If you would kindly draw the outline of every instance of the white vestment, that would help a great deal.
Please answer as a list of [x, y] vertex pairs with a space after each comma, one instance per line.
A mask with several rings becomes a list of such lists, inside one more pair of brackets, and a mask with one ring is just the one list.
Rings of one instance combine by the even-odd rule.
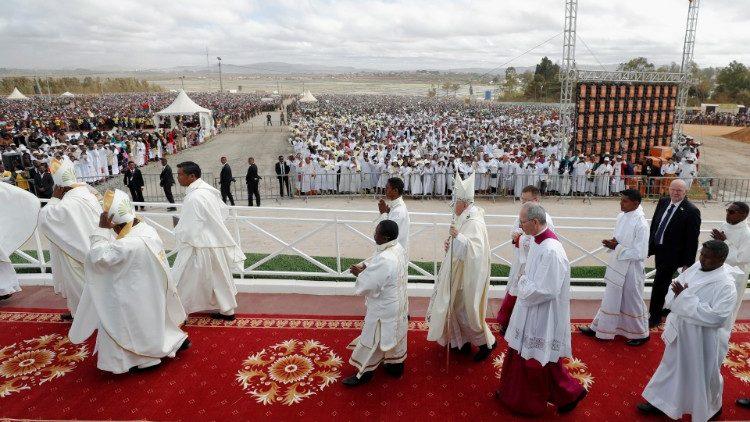
[[[517, 285], [520, 278], [524, 273], [528, 254], [530, 247], [534, 240], [534, 236], [529, 235], [525, 235], [520, 227], [520, 218], [516, 217], [510, 233], [511, 240], [515, 232], [520, 235], [518, 243], [518, 247], [513, 246], [513, 256], [510, 267], [508, 280], [506, 288], [506, 292], [513, 296], [517, 296]], [[554, 232], [555, 228], [554, 223], [550, 215], [546, 213], [546, 225]]]
[[67, 308], [74, 317], [82, 292], [85, 280], [84, 275], [84, 261], [91, 247], [90, 237], [98, 227], [102, 208], [97, 198], [92, 194], [87, 185], [82, 185], [74, 188], [66, 193], [62, 199], [52, 198], [45, 207], [41, 209], [39, 216], [39, 227], [49, 241], [50, 259], [55, 293], [60, 294], [67, 299]]
[[400, 197], [392, 201], [386, 201], [390, 212], [381, 214], [380, 221], [388, 219], [393, 221], [397, 224], [399, 231], [398, 237], [397, 239], [408, 255], [409, 243], [410, 219], [408, 211], [402, 197]]
[[485, 345], [489, 347], [494, 345], [495, 339], [485, 320], [486, 315], [490, 273], [490, 249], [484, 217], [484, 210], [472, 204], [456, 220], [454, 224], [459, 233], [452, 243], [441, 265], [428, 308], [426, 320], [429, 325], [428, 340], [444, 345], [450, 342], [452, 347], [462, 347], [467, 341], [476, 346]]
[[0, 213], [0, 263], [0, 296], [11, 294], [21, 291], [17, 275], [12, 265], [10, 256], [32, 236], [36, 228], [40, 209], [40, 202], [35, 196], [27, 191], [4, 182], [0, 182], [0, 203], [4, 209]]
[[665, 308], [672, 310], [667, 318], [662, 338], [666, 346], [660, 364], [642, 394], [647, 401], [673, 419], [679, 419], [686, 413], [691, 414], [693, 421], [706, 421], [719, 411], [722, 405], [723, 379], [720, 370], [724, 355], [720, 352], [726, 349], [726, 339], [722, 340], [719, 331], [729, 322], [736, 300], [736, 292], [732, 272], [737, 270], [727, 264], [713, 271], [701, 271], [701, 263], [697, 262], [677, 277], [678, 281], [689, 286], [676, 297], [671, 288], [666, 297]]
[[531, 246], [526, 265], [526, 273], [522, 275], [518, 283], [518, 295], [505, 336], [509, 347], [517, 351], [524, 360], [535, 359], [543, 366], [550, 362], [557, 362], [561, 357], [572, 357], [570, 323], [570, 265], [562, 244], [553, 237], [545, 237], [545, 232], [552, 232], [547, 229], [535, 237], [543, 239], [539, 244], [536, 239]]
[[649, 227], [642, 208], [639, 206], [636, 210], [618, 215], [614, 231], [614, 237], [618, 243], [614, 251], [609, 250], [610, 260], [605, 272], [605, 290], [601, 305], [590, 327], [596, 332], [596, 337], [603, 339], [612, 339], [617, 335], [630, 339], [641, 339], [649, 336], [648, 321], [648, 313], [643, 297], [645, 281], [644, 262], [648, 255]]
[[[737, 293], [737, 301], [729, 322], [726, 326], [728, 330], [720, 329], [720, 334], [722, 341], [728, 342], [734, 322], [735, 322], [741, 306], [748, 281], [748, 275], [750, 271], [750, 226], [748, 226], [747, 219], [737, 224], [733, 225], [724, 222], [719, 228], [726, 236], [726, 243], [729, 247], [729, 253], [724, 263], [735, 267], [740, 271], [734, 273], [733, 276]], [[725, 357], [728, 350], [723, 353]]]
[[206, 183], [202, 179], [198, 179], [187, 187], [179, 222], [175, 228], [175, 235], [177, 242], [177, 255], [172, 271], [185, 311], [189, 314], [194, 312], [216, 310], [225, 314], [231, 314], [237, 305], [235, 296], [237, 292], [233, 277], [233, 272], [242, 272], [245, 257], [226, 227], [225, 222], [229, 215], [228, 208], [221, 200], [219, 191]]
[[123, 238], [111, 240], [111, 230], [99, 229], [93, 233], [91, 238], [92, 246], [85, 263], [86, 283], [78, 310], [69, 334], [71, 341], [75, 344], [81, 344], [97, 330], [96, 350], [98, 354], [97, 368], [117, 374], [123, 373], [136, 366], [146, 367], [158, 364], [163, 357], [173, 357], [188, 335], [179, 328], [186, 317], [170, 273], [162, 242], [154, 228], [140, 221]]
[[408, 322], [408, 301], [407, 288], [408, 282], [407, 257], [406, 252], [396, 240], [378, 246], [376, 254], [365, 262], [367, 268], [358, 275], [355, 285], [355, 293], [366, 297], [366, 313], [361, 334], [347, 346], [354, 351], [349, 362], [358, 369], [358, 375], [374, 370], [381, 362], [392, 364], [403, 362], [406, 358]]

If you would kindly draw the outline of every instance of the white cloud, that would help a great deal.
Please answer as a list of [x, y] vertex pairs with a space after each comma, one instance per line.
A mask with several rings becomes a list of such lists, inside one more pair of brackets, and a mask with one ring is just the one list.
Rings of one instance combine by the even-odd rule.
[[[340, 65], [389, 69], [450, 68], [476, 66], [489, 67], [498, 65], [563, 30], [563, 0], [483, 1], [417, 0], [413, 1], [221, 0], [184, 0], [180, 1], [118, 0], [105, 2], [94, 0], [4, 0], [4, 15], [0, 19], [0, 66], [16, 68], [46, 68], [111, 66], [130, 69], [157, 68], [205, 64], [204, 47], [209, 46], [212, 58], [220, 54], [225, 63], [242, 64], [265, 61], [284, 61], [298, 63]], [[617, 63], [642, 54], [657, 63], [680, 62], [687, 6], [686, 0], [633, 0], [626, 2], [582, 2], [579, 6], [578, 31], [600, 61], [607, 64]], [[746, 29], [750, 21], [741, 1], [713, 0], [701, 3], [695, 59], [700, 65], [724, 65], [733, 59], [750, 63], [750, 33]], [[513, 63], [520, 66], [535, 64], [543, 54], [559, 61], [562, 41], [559, 37]], [[579, 64], [596, 64], [595, 60], [579, 40], [577, 48]]]

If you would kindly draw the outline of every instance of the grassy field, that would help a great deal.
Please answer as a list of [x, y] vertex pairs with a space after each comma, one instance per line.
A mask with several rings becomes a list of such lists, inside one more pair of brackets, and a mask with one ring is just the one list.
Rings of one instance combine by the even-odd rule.
[[[315, 273], [321, 273], [321, 276], [245, 276], [245, 278], [262, 278], [315, 280], [332, 281], [353, 281], [354, 277], [332, 279], [326, 276], [323, 270], [301, 257], [294, 255], [280, 255], [257, 267], [258, 271], [285, 271]], [[600, 266], [581, 266], [571, 268], [571, 279], [592, 278], [603, 278], [605, 268]], [[491, 271], [491, 276], [502, 277], [508, 276], [509, 270], [508, 265], [492, 264]], [[247, 253], [246, 257], [245, 266], [249, 266], [267, 256], [267, 254], [261, 254]], [[336, 257], [313, 257], [330, 268], [336, 269]], [[341, 258], [341, 267], [343, 271], [362, 259], [348, 258]], [[415, 262], [415, 264], [427, 272], [433, 275], [433, 262]], [[20, 273], [40, 273], [39, 268], [26, 268], [17, 270]], [[11, 256], [12, 263], [28, 263], [22, 258], [15, 254]], [[577, 282], [572, 282], [577, 285], [602, 285], [602, 283]], [[36, 251], [24, 251], [29, 255], [36, 258]], [[415, 269], [409, 269], [410, 275], [420, 275]], [[45, 258], [49, 261], [49, 252], [45, 250]], [[171, 265], [174, 261], [175, 255], [169, 258]], [[505, 282], [492, 282], [501, 285]], [[422, 281], [428, 284], [432, 281]]]

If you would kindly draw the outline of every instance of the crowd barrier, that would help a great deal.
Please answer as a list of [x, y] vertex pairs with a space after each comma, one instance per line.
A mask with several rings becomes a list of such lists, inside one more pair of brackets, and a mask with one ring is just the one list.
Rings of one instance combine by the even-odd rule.
[[[376, 211], [279, 207], [266, 208], [260, 207], [231, 206], [227, 226], [240, 247], [249, 255], [242, 272], [235, 275], [239, 279], [249, 278], [306, 280], [321, 282], [352, 279], [349, 266], [371, 255], [374, 245], [372, 234], [379, 217]], [[600, 240], [611, 237], [616, 218], [553, 216], [556, 232], [568, 255], [571, 267], [601, 268], [607, 264], [610, 256]], [[411, 212], [409, 282], [428, 283], [434, 281], [444, 254], [442, 246], [447, 235], [451, 219], [448, 213]], [[492, 263], [509, 266], [513, 255], [510, 233], [516, 215], [487, 214], [485, 218], [489, 236]], [[156, 228], [163, 240], [170, 258], [176, 254], [174, 227], [181, 203], [175, 213], [166, 209], [175, 205], [167, 203], [145, 203], [147, 210], [138, 212], [139, 217]], [[14, 267], [18, 270], [33, 269], [38, 273], [47, 273], [51, 266], [45, 253], [47, 242], [37, 231], [26, 245], [15, 252]], [[572, 279], [573, 286], [604, 286], [603, 271], [597, 276], [577, 276]], [[709, 239], [711, 229], [719, 225], [721, 221], [702, 221], [701, 241]], [[496, 273], [491, 278], [492, 283], [501, 285], [507, 282], [507, 277]], [[647, 282], [651, 282], [655, 271], [648, 271]]]

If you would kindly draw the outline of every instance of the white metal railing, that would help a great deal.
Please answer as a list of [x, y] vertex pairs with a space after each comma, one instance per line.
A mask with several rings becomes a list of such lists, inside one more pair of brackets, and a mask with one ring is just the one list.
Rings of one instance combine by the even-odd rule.
[[[313, 208], [262, 207], [231, 206], [227, 226], [244, 252], [265, 255], [245, 266], [238, 278], [313, 278], [325, 280], [351, 279], [352, 275], [342, 261], [348, 259], [363, 259], [370, 255], [375, 245], [371, 235], [379, 217], [377, 211], [319, 209]], [[616, 218], [553, 216], [557, 234], [566, 249], [572, 267], [583, 265], [592, 266], [605, 266], [607, 262], [606, 250], [600, 240], [611, 236]], [[432, 281], [436, 276], [439, 264], [443, 257], [442, 245], [448, 231], [451, 216], [446, 213], [412, 212], [410, 232], [410, 281]], [[485, 217], [490, 238], [492, 263], [510, 265], [512, 246], [508, 235], [516, 215], [488, 214]], [[181, 204], [158, 203], [144, 203], [149, 209], [138, 213], [140, 218], [152, 225], [160, 234], [170, 257], [176, 254], [173, 224], [177, 213], [165, 211], [167, 207], [181, 207]], [[44, 274], [51, 266], [44, 256], [46, 241], [37, 231], [27, 244], [14, 254], [27, 262], [13, 264], [16, 269], [37, 269]], [[301, 269], [270, 270], [261, 268], [276, 258], [290, 255], [307, 264], [314, 266], [317, 270]], [[703, 221], [701, 240], [708, 239], [711, 228], [719, 226], [720, 221]], [[600, 277], [572, 278], [573, 284], [604, 283]], [[491, 280], [496, 283], [507, 282], [507, 277], [492, 276]], [[418, 266], [427, 262], [429, 270]], [[652, 271], [646, 275], [650, 282], [653, 275]], [[30, 249], [36, 252], [36, 257], [29, 253]], [[354, 252], [358, 244], [360, 252]]]

